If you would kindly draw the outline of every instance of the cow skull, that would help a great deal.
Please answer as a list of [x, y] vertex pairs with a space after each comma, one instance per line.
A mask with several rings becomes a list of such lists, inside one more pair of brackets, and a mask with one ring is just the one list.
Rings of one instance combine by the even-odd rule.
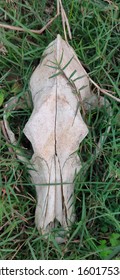
[[[30, 162], [32, 166], [29, 170], [32, 181], [36, 187], [37, 197], [37, 204], [35, 216], [35, 219], [38, 230], [43, 233], [47, 233], [59, 223], [65, 230], [74, 220], [74, 208], [73, 204], [74, 184], [73, 184], [75, 173], [79, 171], [81, 167], [80, 159], [77, 154], [77, 150], [81, 142], [88, 133], [88, 129], [83, 119], [79, 110], [76, 111], [78, 103], [78, 94], [81, 101], [81, 107], [91, 96], [88, 74], [86, 72], [79, 61], [73, 49], [70, 45], [63, 40], [59, 34], [56, 39], [47, 47], [43, 54], [41, 62], [35, 70], [30, 80], [30, 89], [32, 94], [33, 106], [33, 111], [24, 129], [24, 133], [31, 143], [33, 148], [34, 153]], [[96, 99], [95, 98], [90, 102], [92, 104], [96, 103]], [[6, 128], [9, 132], [7, 120], [5, 122]], [[101, 103], [103, 103], [103, 98], [101, 98]], [[89, 103], [86, 103], [86, 108]]]
[[[78, 172], [81, 166], [79, 158], [76, 152], [80, 143], [88, 133], [87, 127], [83, 120], [79, 111], [75, 114], [78, 100], [73, 92], [68, 80], [73, 71], [76, 70], [76, 74], [74, 76], [76, 87], [79, 88], [86, 86], [81, 93], [82, 99], [90, 94], [89, 83], [86, 73], [82, 66], [78, 64], [77, 60], [75, 59], [73, 49], [58, 35], [56, 40], [54, 41], [48, 46], [43, 55], [43, 59], [34, 72], [30, 81], [30, 86], [34, 108], [31, 116], [24, 128], [24, 132], [26, 136], [32, 144], [34, 154], [31, 160], [34, 169], [30, 171], [33, 183], [36, 185], [37, 196], [36, 221], [37, 228], [44, 233], [49, 231], [51, 227], [54, 227], [54, 224], [57, 220], [63, 228], [67, 228], [74, 219], [73, 198], [74, 187], [73, 183], [75, 172]], [[60, 61], [61, 58], [61, 70], [71, 59], [71, 62], [64, 68], [65, 75], [61, 73], [57, 75], [58, 70], [54, 63]], [[79, 80], [78, 76], [85, 76]]]

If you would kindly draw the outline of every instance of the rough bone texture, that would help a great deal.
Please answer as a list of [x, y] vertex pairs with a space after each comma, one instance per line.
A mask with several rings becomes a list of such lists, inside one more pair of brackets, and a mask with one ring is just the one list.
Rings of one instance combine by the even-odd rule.
[[[83, 76], [82, 78], [75, 81], [76, 88], [79, 89], [84, 86], [87, 86], [81, 90], [81, 97], [83, 101], [90, 96], [89, 80], [85, 71], [78, 59], [73, 49], [58, 35], [56, 40], [53, 41], [47, 48], [43, 54], [43, 58], [31, 77], [30, 84], [34, 108], [31, 116], [24, 128], [24, 133], [31, 143], [33, 148], [34, 154], [31, 161], [33, 168], [30, 172], [33, 183], [36, 185], [37, 197], [37, 204], [35, 218], [38, 230], [44, 233], [49, 232], [51, 227], [55, 226], [57, 220], [64, 229], [68, 227], [74, 219], [74, 211], [73, 202], [74, 186], [73, 182], [75, 173], [79, 171], [81, 166], [79, 158], [76, 152], [79, 146], [80, 142], [84, 139], [88, 132], [87, 127], [83, 120], [79, 111], [75, 117], [78, 100], [67, 78], [69, 78], [75, 69], [76, 71], [72, 78], [73, 79]], [[64, 67], [68, 63], [68, 65], [64, 70], [65, 75], [60, 74], [51, 78], [50, 77], [59, 71], [52, 67], [56, 65], [51, 62], [59, 62], [61, 58], [61, 67]], [[72, 57], [73, 58], [69, 64], [69, 62]]]

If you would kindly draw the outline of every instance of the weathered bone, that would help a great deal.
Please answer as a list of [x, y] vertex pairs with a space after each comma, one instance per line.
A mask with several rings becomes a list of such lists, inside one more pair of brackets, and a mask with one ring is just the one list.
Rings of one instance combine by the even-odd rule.
[[[104, 105], [104, 98], [102, 97], [98, 98], [92, 95], [90, 91], [88, 74], [86, 72], [79, 61], [73, 49], [58, 35], [56, 40], [49, 45], [43, 54], [43, 58], [31, 77], [30, 84], [34, 108], [30, 118], [24, 128], [24, 133], [31, 143], [33, 148], [34, 154], [29, 164], [33, 166], [28, 169], [31, 176], [31, 180], [35, 184], [37, 193], [37, 204], [35, 216], [35, 219], [38, 230], [44, 233], [50, 232], [50, 229], [58, 223], [65, 229], [74, 221], [74, 208], [73, 204], [74, 184], [73, 184], [75, 172], [79, 172], [81, 165], [77, 152], [79, 145], [88, 133], [88, 129], [82, 118], [80, 111], [76, 110], [78, 103], [78, 93], [80, 94], [81, 106], [84, 106], [85, 110], [89, 110], [92, 107]], [[16, 145], [16, 141], [14, 135], [11, 131], [6, 116], [4, 119], [4, 124], [12, 144]], [[10, 104], [13, 104], [17, 101], [11, 100]], [[9, 103], [6, 106], [6, 110], [9, 110]], [[17, 155], [22, 160], [24, 160], [23, 156]], [[60, 66], [58, 70], [58, 65]]]
[[[32, 159], [34, 170], [30, 171], [32, 180], [36, 186], [38, 203], [37, 202], [36, 215], [36, 227], [44, 233], [50, 230], [48, 229], [53, 226], [56, 219], [65, 229], [74, 220], [73, 202], [73, 196], [74, 188], [73, 183], [75, 172], [79, 170], [81, 166], [79, 158], [76, 152], [80, 143], [88, 133], [87, 127], [83, 120], [79, 111], [75, 114], [78, 101], [66, 77], [70, 76], [75, 69], [76, 71], [74, 76], [76, 88], [78, 89], [86, 85], [87, 87], [81, 91], [81, 96], [83, 100], [90, 95], [89, 82], [87, 75], [82, 65], [78, 63], [75, 57], [73, 49], [58, 35], [56, 40], [51, 43], [45, 51], [43, 55], [43, 59], [40, 64], [36, 69], [33, 74], [30, 81], [30, 85], [34, 107], [32, 114], [25, 127], [24, 132], [26, 136], [32, 144], [34, 152]], [[52, 78], [49, 78], [58, 71], [52, 67], [56, 65], [51, 62], [59, 62], [62, 56], [61, 68], [64, 66], [73, 58], [64, 71], [66, 76], [60, 74]], [[80, 76], [84, 76], [82, 79], [76, 79]], [[39, 184], [45, 184], [42, 186]]]

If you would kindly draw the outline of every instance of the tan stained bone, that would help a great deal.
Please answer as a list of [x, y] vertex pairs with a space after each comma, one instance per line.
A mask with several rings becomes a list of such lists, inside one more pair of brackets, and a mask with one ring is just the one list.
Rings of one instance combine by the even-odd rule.
[[[80, 143], [88, 133], [87, 127], [83, 120], [79, 111], [78, 111], [76, 117], [75, 114], [78, 101], [66, 77], [60, 74], [50, 79], [58, 70], [49, 66], [55, 66], [54, 61], [59, 62], [62, 56], [61, 68], [71, 61], [65, 69], [65, 74], [68, 78], [75, 69], [77, 73], [74, 75], [74, 79], [84, 75], [84, 77], [75, 81], [76, 88], [80, 88], [85, 85], [88, 86], [80, 92], [83, 100], [90, 95], [89, 82], [85, 71], [81, 64], [79, 64], [74, 56], [74, 50], [58, 35], [56, 40], [54, 41], [48, 46], [43, 55], [43, 59], [34, 72], [30, 81], [30, 86], [34, 108], [32, 114], [25, 127], [24, 132], [26, 136], [32, 144], [34, 154], [31, 161], [32, 161], [35, 170], [30, 171], [32, 178], [32, 180], [36, 186], [37, 194], [36, 222], [37, 228], [43, 232], [49, 231], [49, 227], [53, 227], [56, 220], [65, 228], [73, 221], [74, 213], [72, 203], [73, 205], [73, 199], [74, 187], [73, 183], [75, 172], [79, 170], [81, 165], [79, 158], [76, 152]], [[43, 186], [39, 186], [39, 184], [44, 184]]]
[[[30, 162], [34, 168], [29, 167], [29, 172], [31, 175], [31, 181], [35, 184], [37, 193], [37, 204], [35, 216], [35, 219], [38, 230], [44, 233], [50, 232], [51, 227], [56, 226], [56, 220], [65, 230], [74, 220], [74, 208], [73, 204], [74, 186], [73, 182], [75, 173], [79, 171], [81, 167], [81, 164], [77, 152], [79, 145], [88, 133], [88, 129], [82, 118], [80, 111], [76, 110], [78, 103], [78, 97], [71, 84], [69, 78], [74, 71], [74, 74], [70, 80], [74, 80], [74, 84], [78, 93], [80, 89], [81, 107], [83, 103], [86, 110], [89, 110], [89, 105], [95, 107], [98, 102], [98, 98], [91, 95], [89, 84], [89, 79], [88, 75], [82, 66], [75, 53], [68, 43], [66, 43], [59, 34], [56, 39], [47, 47], [43, 54], [41, 62], [35, 70], [30, 80], [30, 86], [34, 108], [30, 118], [24, 128], [24, 133], [31, 143], [33, 148], [34, 153]], [[12, 143], [14, 142], [13, 135], [12, 138], [7, 120], [5, 118], [5, 125]], [[57, 75], [56, 64], [60, 62], [62, 72]], [[99, 102], [100, 105], [104, 105], [104, 98], [100, 97]]]

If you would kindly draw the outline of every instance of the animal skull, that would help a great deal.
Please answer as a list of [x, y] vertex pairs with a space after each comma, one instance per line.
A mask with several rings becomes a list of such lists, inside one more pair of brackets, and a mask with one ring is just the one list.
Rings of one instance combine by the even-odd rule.
[[[59, 222], [64, 229], [74, 220], [73, 199], [74, 187], [73, 183], [75, 172], [79, 170], [81, 166], [79, 158], [76, 152], [80, 143], [88, 133], [87, 127], [83, 120], [79, 111], [77, 113], [75, 118], [75, 114], [78, 101], [66, 77], [69, 77], [74, 70], [76, 70], [76, 74], [74, 76], [76, 88], [80, 88], [86, 85], [87, 87], [82, 90], [81, 93], [82, 100], [90, 95], [89, 82], [87, 75], [81, 64], [79, 64], [72, 48], [58, 35], [56, 40], [51, 43], [44, 52], [42, 60], [32, 75], [30, 82], [30, 86], [34, 108], [31, 116], [24, 128], [24, 132], [26, 136], [32, 144], [34, 154], [31, 160], [34, 167], [30, 172], [33, 182], [36, 186], [37, 195], [36, 222], [37, 228], [44, 233], [50, 230], [50, 227], [53, 227], [55, 220]], [[61, 74], [55, 75], [59, 71], [52, 67], [56, 65], [51, 62], [59, 62], [62, 56], [61, 68], [63, 68], [73, 56], [73, 59], [65, 69], [65, 76]], [[85, 76], [79, 80], [78, 76]]]
[[[82, 66], [75, 53], [72, 47], [59, 36], [47, 47], [43, 54], [41, 62], [35, 70], [30, 80], [30, 89], [32, 94], [33, 106], [33, 111], [24, 129], [24, 133], [31, 143], [33, 148], [34, 153], [31, 159], [30, 164], [33, 166], [29, 168], [32, 182], [36, 185], [37, 199], [37, 204], [35, 216], [35, 219], [38, 230], [44, 234], [50, 231], [58, 222], [64, 230], [73, 222], [75, 217], [73, 204], [74, 186], [73, 182], [75, 173], [79, 171], [81, 167], [80, 160], [76, 152], [81, 142], [86, 136], [88, 132], [88, 129], [81, 115], [80, 111], [76, 110], [78, 103], [77, 93], [73, 89], [73, 85], [80, 94], [81, 104], [83, 103], [87, 110], [88, 110], [91, 103], [94, 108], [98, 102], [97, 98], [91, 95], [88, 75]], [[7, 120], [5, 118], [5, 125], [11, 142], [16, 145], [15, 138], [9, 127]], [[103, 106], [104, 102], [104, 98], [100, 97], [99, 101]], [[16, 100], [11, 102], [16, 104]], [[86, 100], [90, 100], [90, 102], [86, 102]]]

